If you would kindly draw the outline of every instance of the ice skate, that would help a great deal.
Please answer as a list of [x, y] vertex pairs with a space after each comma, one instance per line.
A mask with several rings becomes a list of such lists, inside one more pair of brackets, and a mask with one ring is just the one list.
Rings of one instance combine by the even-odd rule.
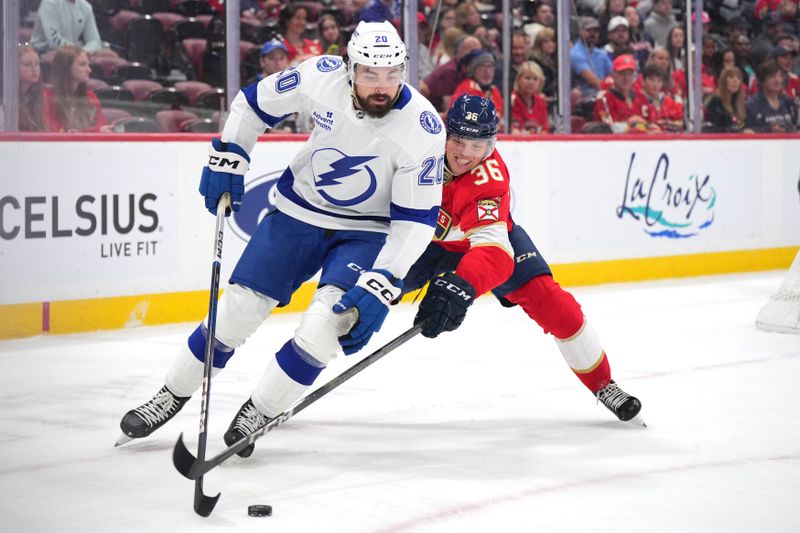
[[596, 396], [599, 402], [606, 406], [620, 420], [624, 422], [630, 422], [640, 424], [646, 427], [646, 424], [639, 414], [641, 409], [641, 403], [637, 398], [630, 395], [624, 391], [616, 384], [614, 380], [611, 380], [608, 385], [597, 391]]
[[178, 413], [190, 397], [181, 398], [172, 394], [165, 385], [149, 401], [125, 414], [120, 423], [120, 427], [123, 433], [114, 446], [118, 446], [136, 438], [146, 437], [163, 425]]
[[[224, 435], [224, 440], [226, 445], [230, 446], [268, 423], [270, 419], [261, 413], [253, 404], [252, 399], [248, 399], [242, 406], [232, 421], [228, 429]], [[245, 458], [250, 456], [254, 450], [254, 444], [250, 444], [237, 453], [241, 457]]]

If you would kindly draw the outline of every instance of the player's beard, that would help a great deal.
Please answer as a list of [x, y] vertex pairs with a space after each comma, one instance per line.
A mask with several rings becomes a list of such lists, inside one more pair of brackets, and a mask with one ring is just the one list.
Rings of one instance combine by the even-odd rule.
[[365, 112], [368, 115], [374, 118], [384, 118], [391, 110], [397, 97], [398, 96], [393, 97], [387, 94], [382, 94], [378, 95], [374, 94], [367, 97], [368, 98], [363, 98], [354, 91], [353, 94], [358, 108]]

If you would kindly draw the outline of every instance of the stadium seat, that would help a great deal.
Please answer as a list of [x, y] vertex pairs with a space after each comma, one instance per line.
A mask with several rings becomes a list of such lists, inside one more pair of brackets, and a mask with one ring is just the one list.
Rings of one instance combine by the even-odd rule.
[[108, 86], [110, 87], [100, 88], [94, 92], [100, 101], [103, 107], [127, 107], [130, 103], [134, 101], [134, 96], [132, 92], [119, 86]]
[[197, 120], [197, 115], [188, 111], [176, 109], [159, 111], [155, 116], [156, 121], [163, 132], [179, 132], [183, 123], [192, 120]]
[[127, 25], [131, 20], [141, 17], [141, 14], [135, 11], [122, 9], [110, 18], [111, 26], [113, 29], [120, 32], [124, 30]]
[[109, 85], [105, 80], [94, 78], [90, 78], [87, 84], [87, 88], [92, 91], [96, 91], [102, 88], [108, 87]]
[[160, 22], [162, 26], [162, 30], [165, 32], [169, 31], [172, 26], [177, 22], [182, 20], [186, 20], [185, 17], [177, 13], [171, 12], [155, 12], [151, 14], [152, 17]]
[[173, 87], [164, 88], [151, 92], [148, 95], [146, 100], [154, 104], [165, 104], [173, 108], [177, 108], [188, 105], [189, 100], [186, 94]]
[[211, 90], [201, 93], [195, 101], [194, 106], [196, 107], [213, 110], [220, 110], [223, 101], [225, 97], [225, 91], [220, 88], [215, 88]]
[[152, 119], [141, 117], [131, 116], [118, 119], [113, 122], [112, 125], [115, 131], [120, 132], [130, 133], [134, 132], [139, 133], [156, 132], [160, 132], [159, 124]]
[[244, 63], [247, 58], [249, 53], [254, 49], [259, 49], [259, 58], [260, 56], [260, 46], [254, 42], [244, 41], [246, 40], [241, 40], [239, 44], [240, 56], [240, 63]]
[[571, 133], [581, 133], [585, 124], [587, 122], [585, 118], [581, 116], [576, 116], [574, 115], [570, 117], [570, 123]]
[[130, 112], [126, 110], [115, 108], [108, 108], [104, 107], [103, 112], [106, 118], [107, 123], [111, 124], [117, 120], [123, 118], [131, 117], [132, 116]]
[[125, 80], [138, 79], [152, 79], [152, 70], [149, 65], [136, 62], [130, 63], [126, 62], [113, 68], [110, 78], [116, 81], [120, 84]]
[[192, 66], [196, 80], [203, 80], [204, 71], [203, 66], [203, 56], [207, 46], [206, 39], [190, 38], [184, 40], [180, 42], [184, 51]]
[[197, 81], [182, 81], [175, 83], [174, 87], [178, 90], [181, 91], [187, 95], [189, 101], [189, 105], [193, 105], [199, 94], [213, 89], [213, 87], [205, 82]]
[[207, 2], [203, 0], [184, 0], [177, 3], [175, 7], [177, 12], [187, 17], [194, 17], [198, 15], [209, 14], [213, 14], [211, 8]]
[[219, 133], [219, 126], [218, 122], [211, 119], [205, 118], [202, 119], [198, 118], [198, 119], [186, 121], [181, 124], [181, 131], [193, 133]]
[[[112, 76], [112, 70], [116, 67], [127, 63], [127, 60], [118, 57], [108, 56], [97, 56], [92, 59], [91, 65], [93, 73], [97, 76], [101, 77], [106, 80]], [[100, 72], [95, 71], [98, 66], [100, 68]]]
[[275, 22], [269, 21], [259, 27], [256, 37], [255, 42], [261, 43], [265, 43], [274, 39], [278, 38], [280, 34], [280, 30]]
[[129, 61], [145, 63], [155, 68], [161, 67], [163, 62], [162, 48], [163, 32], [161, 22], [149, 15], [146, 15], [139, 18], [131, 20], [127, 25], [125, 29], [125, 40], [127, 51], [127, 57]]
[[201, 22], [194, 18], [186, 18], [177, 22], [170, 27], [170, 31], [174, 34], [176, 43], [188, 38], [196, 38], [207, 39], [208, 33], [206, 26]]
[[152, 80], [142, 79], [130, 79], [122, 82], [121, 86], [125, 89], [130, 90], [134, 96], [134, 101], [142, 101], [146, 100], [149, 94], [158, 90], [163, 89], [163, 85], [160, 83]]

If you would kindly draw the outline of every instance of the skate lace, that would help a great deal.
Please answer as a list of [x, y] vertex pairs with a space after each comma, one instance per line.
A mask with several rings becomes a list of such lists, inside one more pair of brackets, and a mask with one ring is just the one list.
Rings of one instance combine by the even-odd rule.
[[266, 417], [257, 410], [251, 402], [242, 409], [242, 411], [236, 421], [234, 428], [242, 433], [246, 435], [253, 433], [267, 422]]
[[615, 411], [629, 398], [629, 395], [619, 388], [616, 383], [612, 382], [598, 392], [597, 395], [598, 400], [611, 409]]
[[175, 398], [165, 387], [155, 395], [150, 401], [135, 409], [135, 410], [148, 425], [152, 426], [168, 418], [173, 412], [177, 405]]

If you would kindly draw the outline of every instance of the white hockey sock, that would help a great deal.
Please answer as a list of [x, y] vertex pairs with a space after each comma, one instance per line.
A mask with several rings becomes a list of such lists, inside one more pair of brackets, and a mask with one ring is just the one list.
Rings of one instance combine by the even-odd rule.
[[303, 395], [309, 386], [298, 383], [288, 376], [278, 363], [276, 358], [272, 357], [265, 370], [264, 374], [252, 394], [252, 402], [260, 412], [271, 418], [275, 417], [284, 411]]
[[[202, 385], [204, 370], [204, 363], [198, 360], [191, 352], [186, 344], [183, 344], [172, 364], [166, 376], [165, 382], [167, 387], [175, 396], [182, 397], [189, 397]], [[212, 368], [212, 376], [217, 375], [221, 369], [216, 368]]]

